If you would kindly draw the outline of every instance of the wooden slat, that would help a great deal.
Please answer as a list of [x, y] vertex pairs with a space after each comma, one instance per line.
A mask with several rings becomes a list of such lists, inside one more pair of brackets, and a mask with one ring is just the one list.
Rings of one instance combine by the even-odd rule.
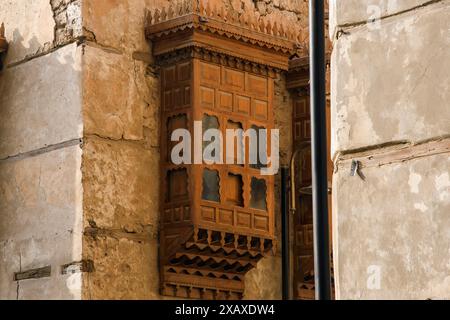
[[51, 266], [45, 266], [47, 267], [38, 268], [16, 273], [14, 275], [14, 279], [15, 281], [19, 281], [31, 279], [37, 279], [41, 278], [50, 277], [51, 275]]

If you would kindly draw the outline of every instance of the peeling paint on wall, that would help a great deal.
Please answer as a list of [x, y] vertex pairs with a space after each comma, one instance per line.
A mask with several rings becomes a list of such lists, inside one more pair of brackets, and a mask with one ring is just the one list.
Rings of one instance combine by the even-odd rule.
[[[450, 110], [448, 106], [450, 85], [447, 65], [450, 60], [450, 52], [441, 48], [449, 48], [448, 23], [450, 16], [450, 1], [401, 1], [333, 1], [330, 11], [334, 13], [333, 28], [345, 31], [335, 40], [332, 65], [332, 99], [335, 164], [333, 195], [333, 229], [337, 297], [343, 299], [450, 299], [449, 282], [450, 266], [448, 262], [450, 255], [450, 183], [449, 179], [450, 157]], [[368, 23], [365, 8], [370, 5], [379, 5], [381, 9], [377, 29]], [[381, 280], [379, 289], [368, 287], [369, 276], [367, 270], [373, 266], [379, 267]], [[358, 160], [364, 180], [349, 175], [351, 164]]]

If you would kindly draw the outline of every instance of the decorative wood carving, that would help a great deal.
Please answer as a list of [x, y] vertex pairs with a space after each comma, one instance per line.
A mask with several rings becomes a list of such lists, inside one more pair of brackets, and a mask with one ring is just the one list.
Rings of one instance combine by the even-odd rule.
[[194, 137], [194, 121], [202, 121], [203, 130], [217, 127], [225, 136], [226, 129], [274, 128], [273, 110], [274, 80], [278, 72], [288, 69], [289, 58], [296, 53], [295, 36], [282, 25], [264, 23], [249, 15], [234, 16], [231, 12], [211, 6], [210, 2], [185, 1], [148, 14], [147, 38], [153, 41], [154, 56], [160, 68], [162, 109], [161, 116], [161, 168], [162, 172], [160, 256], [161, 291], [163, 295], [187, 298], [218, 299], [240, 299], [244, 295], [244, 275], [255, 266], [261, 258], [275, 250], [274, 209], [274, 176], [261, 176], [258, 165], [241, 164], [227, 165], [214, 164], [176, 165], [171, 162], [170, 153], [174, 144], [170, 139], [173, 130], [183, 128], [189, 130]]

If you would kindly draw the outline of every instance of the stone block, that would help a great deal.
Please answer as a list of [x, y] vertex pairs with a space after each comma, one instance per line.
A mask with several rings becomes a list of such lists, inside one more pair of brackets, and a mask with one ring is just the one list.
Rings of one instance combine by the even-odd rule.
[[158, 243], [156, 239], [150, 239], [144, 242], [131, 241], [127, 239], [117, 239], [106, 237], [99, 237], [95, 239], [90, 237], [84, 237], [84, 250], [83, 254], [86, 258], [94, 261], [94, 272], [85, 274], [83, 278], [83, 299], [108, 299], [117, 300], [115, 299], [137, 300], [162, 299], [159, 295]]
[[16, 161], [0, 162], [0, 216], [0, 241], [17, 240], [23, 240], [31, 237], [44, 238], [52, 238], [60, 232], [81, 232], [82, 197], [81, 176], [81, 150], [78, 145], [71, 147]]
[[417, 142], [450, 133], [450, 109], [448, 105], [450, 94], [447, 69], [450, 70], [450, 41], [448, 25], [450, 18], [450, 2], [444, 1], [421, 9], [417, 11], [386, 19], [381, 22], [381, 28], [372, 30], [365, 26], [351, 29], [347, 35], [343, 35], [336, 41], [332, 59], [332, 120], [333, 132], [332, 153], [403, 140]]
[[[70, 299], [79, 297], [80, 285], [77, 289], [75, 284], [66, 283], [67, 279], [59, 277], [61, 265], [81, 260], [82, 222], [81, 152], [79, 146], [74, 146], [19, 160], [0, 162], [0, 299], [17, 299], [17, 284], [14, 280], [14, 273], [48, 266], [52, 266], [52, 274], [50, 278], [34, 280], [25, 280], [19, 282], [19, 299], [24, 297], [34, 299], [55, 298]], [[39, 292], [37, 288], [48, 280], [49, 284], [44, 284], [45, 290]], [[21, 290], [26, 287], [35, 285], [33, 290]]]
[[143, 140], [144, 112], [148, 105], [148, 96], [150, 92], [145, 75], [146, 64], [118, 53], [104, 50], [98, 47], [85, 46], [83, 78], [83, 96], [84, 104], [83, 109], [85, 134], [94, 134], [111, 139], [118, 140], [123, 138], [129, 140]]
[[159, 212], [159, 153], [157, 149], [147, 150], [140, 144], [120, 141], [113, 141], [96, 138], [88, 138], [85, 143], [83, 157], [84, 220], [86, 226], [95, 224], [99, 228], [126, 230], [130, 232], [141, 232], [145, 230], [157, 233]]
[[[75, 274], [62, 275], [61, 270], [62, 265], [81, 260], [81, 234], [76, 234], [72, 231], [60, 230], [54, 230], [54, 235], [50, 237], [36, 235], [26, 239], [11, 239], [0, 242], [0, 298], [9, 300], [22, 299], [40, 300], [47, 299], [81, 299], [81, 280], [80, 282], [81, 275]], [[18, 272], [23, 272], [34, 269], [51, 266], [51, 275], [35, 279], [27, 279], [19, 281], [14, 281], [14, 274]]]
[[82, 137], [81, 98], [81, 48], [73, 43], [54, 52], [19, 65], [5, 70], [0, 75], [0, 130], [0, 159], [35, 150], [51, 145]]
[[91, 0], [83, 3], [83, 15], [85, 28], [94, 34], [96, 42], [102, 46], [109, 47], [125, 52], [131, 53], [137, 51], [149, 52], [149, 45], [145, 38], [144, 32], [145, 20], [145, 9], [156, 7], [161, 7], [168, 2], [164, 0], [151, 1], [149, 0], [130, 0], [126, 1], [116, 0], [109, 1], [99, 0]]
[[448, 154], [443, 154], [380, 167], [364, 168], [362, 171], [367, 180], [349, 176], [350, 168], [338, 171], [334, 178], [333, 215], [334, 256], [337, 294], [338, 299], [410, 299], [414, 300], [435, 299], [450, 299], [450, 269], [449, 259], [450, 247], [450, 180], [449, 176], [450, 158]]

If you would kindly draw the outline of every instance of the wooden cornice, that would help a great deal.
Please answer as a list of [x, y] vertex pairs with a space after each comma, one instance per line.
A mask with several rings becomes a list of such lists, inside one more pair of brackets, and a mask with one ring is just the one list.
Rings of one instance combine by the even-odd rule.
[[154, 43], [153, 51], [155, 56], [165, 55], [178, 50], [189, 47], [195, 47], [212, 52], [237, 58], [251, 63], [255, 63], [287, 71], [289, 66], [289, 60], [292, 56], [296, 56], [300, 47], [298, 38], [301, 36], [282, 24], [273, 23], [259, 19], [250, 14], [243, 14], [239, 16], [234, 12], [228, 11], [223, 7], [217, 8], [217, 6], [211, 7], [211, 2], [185, 0], [162, 10], [158, 9], [147, 13], [146, 37]]

